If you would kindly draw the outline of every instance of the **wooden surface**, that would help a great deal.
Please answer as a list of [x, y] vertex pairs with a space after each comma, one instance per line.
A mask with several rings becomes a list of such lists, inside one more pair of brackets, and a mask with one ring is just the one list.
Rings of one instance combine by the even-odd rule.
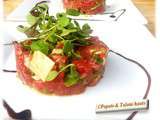
[[[132, 0], [135, 5], [147, 19], [148, 20], [148, 24], [147, 26], [150, 31], [154, 34], [155, 34], [155, 0]], [[4, 0], [4, 14], [5, 16], [12, 12], [23, 0]]]
[[11, 13], [23, 0], [3, 0], [4, 2], [4, 16], [5, 16]]
[[155, 0], [132, 0], [135, 5], [147, 19], [148, 21], [148, 25], [147, 26], [150, 31], [155, 35]]

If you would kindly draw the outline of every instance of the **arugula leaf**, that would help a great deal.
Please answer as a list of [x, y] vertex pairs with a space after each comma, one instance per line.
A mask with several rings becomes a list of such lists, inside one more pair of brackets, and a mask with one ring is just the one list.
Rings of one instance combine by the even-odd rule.
[[48, 77], [47, 75], [46, 81], [51, 81], [55, 79], [58, 75], [59, 73], [56, 71], [51, 71], [50, 73], [49, 71]]
[[48, 10], [49, 9], [47, 4], [45, 3], [41, 3], [43, 4], [37, 4], [36, 6], [42, 9], [44, 10], [42, 11]]
[[57, 37], [54, 33], [50, 35], [49, 36], [48, 40], [53, 43], [56, 44], [57, 40]]
[[70, 23], [70, 19], [65, 17], [61, 17], [63, 18], [58, 19], [57, 23], [58, 21], [58, 25], [63, 26], [61, 27], [65, 27]]
[[36, 7], [34, 8], [30, 11], [30, 14], [35, 17], [39, 17], [41, 13], [41, 11]]
[[[24, 31], [20, 31], [23, 32], [25, 33], [27, 37], [34, 37], [39, 34], [39, 31], [37, 29], [38, 24], [42, 21], [38, 19], [34, 24], [29, 27], [27, 27], [29, 28]], [[23, 28], [24, 28], [24, 27], [23, 26]]]
[[74, 85], [77, 84], [80, 79], [79, 74], [76, 70], [75, 66], [71, 66], [70, 69], [70, 73], [68, 73], [65, 79], [64, 83], [66, 87], [69, 87]]
[[74, 20], [74, 24], [75, 24], [78, 30], [81, 30], [80, 26], [78, 22]]
[[27, 21], [30, 25], [34, 25], [37, 21], [39, 18], [40, 17], [36, 17], [34, 16], [30, 13], [28, 13], [27, 18], [26, 16]]
[[41, 1], [36, 4], [35, 7], [41, 5], [41, 4], [45, 4], [49, 2], [50, 1], [43, 0], [45, 1]]
[[80, 12], [78, 10], [74, 9], [67, 9], [66, 12], [68, 15], [75, 16], [79, 16], [80, 14]]
[[23, 32], [25, 33], [27, 37], [33, 37], [39, 34], [39, 31], [33, 28], [29, 28], [31, 29], [27, 29], [27, 30]]
[[23, 32], [27, 31], [28, 27], [22, 26], [24, 25], [20, 25], [16, 27], [18, 28], [16, 29], [20, 32], [21, 32], [25, 33]]
[[83, 40], [78, 40], [74, 42], [76, 46], [87, 46], [92, 44], [90, 41], [82, 39]]
[[65, 28], [70, 29], [75, 29], [76, 28], [73, 23], [70, 22]]
[[95, 56], [94, 54], [94, 58], [98, 64], [102, 64], [103, 63], [103, 59], [101, 58], [96, 54]]
[[69, 26], [70, 21], [70, 17], [69, 19], [66, 15], [67, 14], [61, 13], [62, 14], [58, 13], [57, 16], [57, 23], [59, 26], [66, 27], [68, 24]]
[[33, 9], [32, 7], [32, 10], [30, 12], [31, 15], [35, 17], [40, 17], [40, 14], [41, 16], [44, 12], [48, 12], [48, 8], [49, 9], [47, 4], [43, 3], [37, 3]]
[[41, 40], [37, 40], [39, 41], [33, 41], [31, 45], [31, 50], [33, 51], [37, 51], [38, 50], [47, 55], [49, 50], [49, 47], [47, 43]]
[[56, 15], [57, 19], [65, 17], [67, 17], [65, 13], [57, 13]]
[[68, 34], [78, 31], [75, 29], [63, 29], [61, 35], [62, 36], [63, 36], [70, 35]]
[[82, 29], [83, 33], [88, 34], [92, 33], [91, 32], [91, 29], [89, 25], [88, 24], [84, 24], [82, 27]]
[[73, 46], [70, 40], [66, 40], [65, 42], [64, 40], [64, 45], [63, 50], [64, 54], [70, 57], [72, 54]]
[[74, 21], [74, 22], [77, 27], [77, 31], [78, 29], [77, 33], [80, 39], [85, 39], [89, 37], [92, 31], [89, 25], [87, 24], [85, 24], [82, 26], [82, 30], [80, 27], [79, 23], [76, 21]]
[[48, 19], [50, 24], [52, 25], [52, 23], [56, 23], [56, 18], [53, 16], [49, 16]]
[[89, 37], [90, 35], [83, 32], [84, 31], [80, 31], [78, 32], [79, 38], [84, 39]]

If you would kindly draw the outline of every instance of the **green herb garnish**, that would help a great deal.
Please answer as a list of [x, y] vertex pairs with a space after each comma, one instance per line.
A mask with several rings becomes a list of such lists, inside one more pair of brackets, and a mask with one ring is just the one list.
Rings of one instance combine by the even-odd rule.
[[73, 46], [70, 40], [66, 40], [65, 42], [64, 40], [64, 46], [63, 51], [65, 55], [70, 56], [71, 56], [72, 52]]
[[77, 84], [80, 79], [78, 72], [76, 70], [75, 66], [71, 66], [70, 69], [70, 73], [68, 74], [67, 75], [65, 79], [65, 83], [64, 81], [66, 87], [69, 87], [74, 85]]
[[91, 33], [91, 29], [89, 25], [88, 24], [84, 24], [82, 27], [83, 34], [84, 33], [89, 35]]
[[65, 26], [69, 25], [70, 21], [70, 18], [67, 17], [65, 13], [59, 13], [55, 16], [57, 16], [57, 24], [62, 27], [67, 27]]
[[96, 62], [96, 63], [101, 64], [103, 63], [103, 59], [99, 57], [100, 56], [96, 54], [95, 53], [94, 58]]
[[[23, 26], [21, 25], [17, 27], [18, 30], [26, 34], [28, 38], [26, 39], [31, 40], [31, 44], [25, 44], [25, 46], [29, 49], [33, 51], [38, 50], [42, 52], [47, 55], [51, 53], [52, 49], [57, 45], [57, 42], [61, 41], [64, 45], [63, 49], [64, 55], [66, 55], [69, 57], [74, 57], [78, 56], [75, 52], [75, 48], [79, 46], [85, 46], [90, 45], [90, 42], [87, 40], [90, 36], [92, 30], [88, 24], [84, 24], [81, 28], [78, 22], [73, 20], [67, 16], [67, 14], [76, 16], [79, 15], [78, 11], [72, 9], [68, 9], [65, 13], [58, 13], [57, 12], [56, 17], [52, 16], [49, 15], [47, 2], [40, 2], [35, 5], [28, 14], [27, 17], [27, 22], [28, 22], [30, 26]], [[29, 39], [33, 37], [34, 39]], [[22, 45], [24, 45], [23, 43], [22, 41]]]
[[49, 49], [49, 45], [44, 41], [40, 40], [36, 41], [33, 41], [31, 45], [32, 46], [30, 46], [32, 51], [40, 51], [45, 54], [48, 54]]
[[[27, 16], [27, 18], [28, 26], [25, 26], [21, 25], [16, 28], [21, 32], [22, 32], [28, 37], [25, 41], [21, 42], [21, 45], [25, 48], [33, 53], [36, 51], [39, 51], [43, 53], [48, 56], [52, 56], [54, 54], [59, 54], [67, 57], [67, 63], [69, 63], [63, 66], [65, 67], [61, 67], [59, 71], [56, 71], [52, 70], [48, 75], [46, 79], [46, 81], [51, 81], [55, 79], [61, 72], [65, 72], [66, 73], [64, 82], [65, 86], [69, 87], [78, 83], [80, 79], [79, 73], [77, 71], [75, 65], [71, 63], [72, 59], [77, 59], [81, 58], [80, 54], [77, 52], [77, 48], [81, 46], [87, 46], [93, 44], [88, 40], [91, 36], [90, 35], [92, 31], [89, 25], [85, 24], [81, 27], [78, 22], [67, 16], [69, 15], [76, 16], [80, 15], [79, 11], [71, 9], [66, 10], [66, 13], [58, 13], [54, 16], [49, 15], [49, 9], [47, 3], [48, 2], [39, 2], [31, 9]], [[57, 43], [61, 43], [61, 47], [57, 46], [60, 45]]]
[[68, 15], [75, 16], [79, 16], [80, 15], [80, 11], [79, 11], [75, 9], [67, 9], [66, 12]]
[[58, 73], [57, 71], [51, 71], [48, 75], [46, 79], [46, 81], [51, 81], [55, 79], [57, 77]]

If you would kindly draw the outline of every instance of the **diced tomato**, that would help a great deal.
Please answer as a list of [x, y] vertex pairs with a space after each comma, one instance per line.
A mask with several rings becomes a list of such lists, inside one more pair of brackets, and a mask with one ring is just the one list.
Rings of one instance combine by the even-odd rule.
[[79, 47], [79, 51], [81, 56], [85, 59], [91, 59], [91, 58], [95, 52], [101, 51], [105, 52], [103, 53], [105, 54], [99, 55], [104, 58], [106, 55], [106, 54], [104, 53], [108, 52], [109, 49], [103, 42], [99, 41], [100, 40], [96, 37], [94, 37], [88, 40], [89, 41], [93, 43], [93, 44], [89, 46], [87, 46]]
[[63, 66], [65, 65], [68, 59], [68, 57], [66, 56], [61, 55], [57, 54], [56, 55], [52, 55], [51, 58], [55, 63], [56, 65], [55, 64], [56, 68], [56, 71], [58, 68], [58, 70]]
[[56, 54], [56, 55], [51, 56], [51, 58], [54, 62], [64, 64], [67, 62], [67, 57], [65, 56]]
[[104, 59], [106, 55], [107, 54], [102, 53], [98, 55], [100, 56], [99, 57], [102, 59]]
[[81, 76], [85, 77], [91, 75], [92, 75], [92, 67], [88, 61], [86, 60], [77, 60], [73, 61], [73, 64], [77, 65], [76, 66], [76, 68], [81, 75]]
[[56, 48], [61, 49], [63, 48], [64, 44], [63, 42], [58, 42], [56, 46]]
[[[95, 62], [87, 60], [75, 60], [74, 59], [73, 64], [75, 64], [77, 70], [80, 74], [81, 79], [83, 79], [83, 84], [89, 85], [90, 84], [93, 82], [96, 83], [94, 80], [96, 80], [96, 78], [95, 73], [100, 70], [101, 70], [103, 66], [99, 64], [96, 64]], [[96, 75], [99, 76], [101, 76], [101, 74]]]

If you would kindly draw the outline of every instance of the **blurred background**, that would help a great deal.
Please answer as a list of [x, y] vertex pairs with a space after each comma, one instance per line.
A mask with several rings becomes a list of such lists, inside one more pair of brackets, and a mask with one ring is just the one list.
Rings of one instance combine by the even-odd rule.
[[[147, 19], [148, 20], [148, 24], [146, 26], [151, 32], [154, 36], [155, 34], [155, 0], [132, 0], [132, 1], [135, 5]], [[22, 1], [23, 3], [23, 0], [3, 0], [4, 2], [4, 16], [6, 16], [12, 12]]]

